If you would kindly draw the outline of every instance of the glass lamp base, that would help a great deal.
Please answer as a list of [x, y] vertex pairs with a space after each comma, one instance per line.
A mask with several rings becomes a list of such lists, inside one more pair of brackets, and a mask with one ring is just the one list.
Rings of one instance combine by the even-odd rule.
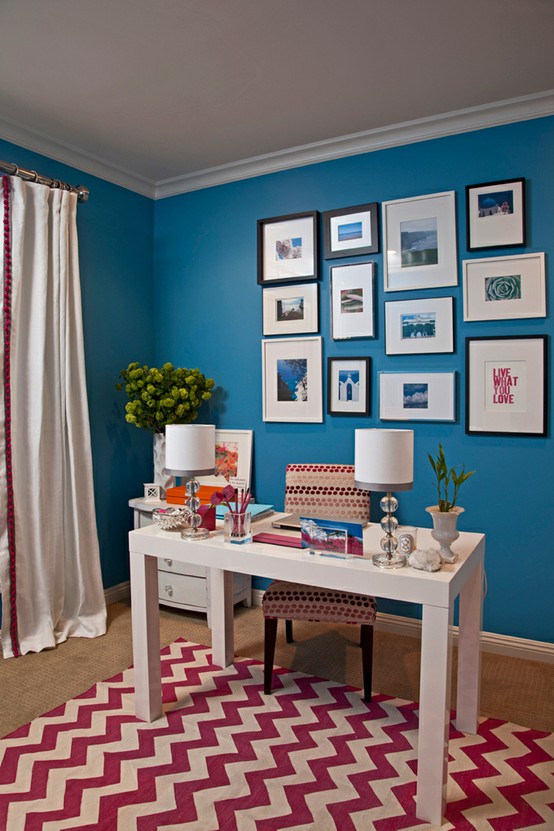
[[193, 541], [205, 539], [209, 537], [209, 531], [204, 528], [186, 528], [181, 531], [181, 538], [186, 540]]
[[383, 552], [377, 553], [372, 556], [372, 564], [380, 568], [396, 569], [406, 566], [406, 556], [399, 551], [395, 551], [390, 553]]

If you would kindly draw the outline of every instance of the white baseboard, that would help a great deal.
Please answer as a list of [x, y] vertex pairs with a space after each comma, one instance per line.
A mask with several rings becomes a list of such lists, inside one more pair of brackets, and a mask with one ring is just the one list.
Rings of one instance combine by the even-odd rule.
[[[482, 632], [481, 643], [483, 651], [521, 659], [539, 661], [554, 664], [554, 644], [549, 643], [486, 632]], [[400, 635], [412, 637], [421, 637], [421, 620], [378, 612], [376, 626], [378, 630]], [[106, 604], [127, 600], [130, 596], [130, 585], [127, 581], [105, 590]], [[264, 591], [260, 589], [252, 589], [252, 605], [261, 606]], [[454, 625], [453, 630], [454, 644], [458, 641], [458, 627]]]

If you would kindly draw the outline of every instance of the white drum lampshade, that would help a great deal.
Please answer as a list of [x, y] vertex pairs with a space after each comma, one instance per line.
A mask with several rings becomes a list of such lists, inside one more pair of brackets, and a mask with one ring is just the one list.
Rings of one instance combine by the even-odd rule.
[[356, 487], [367, 490], [389, 492], [410, 490], [413, 486], [414, 430], [379, 429], [355, 429], [355, 481]]
[[165, 466], [167, 471], [173, 475], [185, 477], [207, 475], [213, 473], [215, 466], [215, 425], [193, 424], [173, 424], [165, 426], [166, 450]]

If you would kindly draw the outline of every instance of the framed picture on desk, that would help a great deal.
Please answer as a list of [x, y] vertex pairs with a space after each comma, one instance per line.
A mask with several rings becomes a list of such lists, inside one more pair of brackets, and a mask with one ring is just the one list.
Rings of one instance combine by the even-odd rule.
[[245, 487], [250, 488], [253, 436], [253, 430], [223, 430], [216, 429], [215, 433], [216, 441], [216, 467], [213, 475], [198, 477], [199, 484], [207, 486], [214, 486], [220, 489], [229, 484], [231, 479], [240, 479], [245, 481]]

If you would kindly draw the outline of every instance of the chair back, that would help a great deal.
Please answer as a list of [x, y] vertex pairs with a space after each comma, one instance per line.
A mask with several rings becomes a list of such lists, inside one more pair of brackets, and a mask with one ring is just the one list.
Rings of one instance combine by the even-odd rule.
[[284, 510], [289, 513], [365, 522], [370, 520], [370, 499], [369, 492], [356, 487], [354, 483], [354, 465], [334, 464], [290, 464], [286, 466]]

